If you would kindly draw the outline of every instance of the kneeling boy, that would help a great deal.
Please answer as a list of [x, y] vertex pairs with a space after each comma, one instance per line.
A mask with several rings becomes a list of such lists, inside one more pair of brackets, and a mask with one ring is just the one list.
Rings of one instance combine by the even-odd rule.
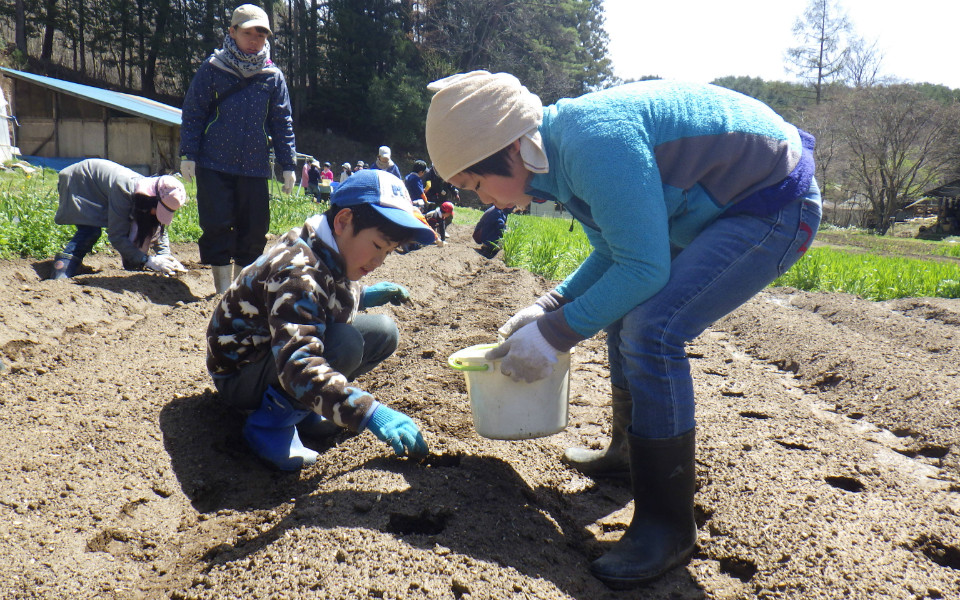
[[356, 281], [377, 268], [400, 244], [412, 241], [427, 245], [435, 240], [433, 230], [416, 218], [403, 181], [382, 170], [364, 170], [353, 175], [334, 192], [328, 212], [309, 218], [301, 229], [292, 229], [261, 257], [244, 269], [223, 296], [207, 329], [207, 367], [223, 400], [248, 414], [242, 434], [256, 455], [282, 470], [294, 470], [316, 462], [318, 454], [302, 445], [297, 428], [307, 435], [328, 435], [339, 426], [359, 432], [366, 429], [392, 446], [397, 455], [426, 455], [428, 448], [416, 424], [407, 416], [388, 407], [348, 382], [372, 369], [396, 350], [399, 334], [395, 323], [386, 315], [357, 314], [357, 310], [410, 299], [404, 287], [386, 281], [362, 288]]

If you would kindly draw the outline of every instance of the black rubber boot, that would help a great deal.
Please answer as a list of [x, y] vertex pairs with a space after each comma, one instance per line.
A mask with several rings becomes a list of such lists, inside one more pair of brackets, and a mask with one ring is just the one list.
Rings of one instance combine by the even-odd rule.
[[694, 550], [697, 532], [694, 514], [695, 472], [695, 435], [692, 431], [675, 438], [653, 439], [640, 438], [628, 432], [632, 486], [634, 497], [634, 514], [630, 526], [611, 550], [590, 565], [591, 572], [611, 588], [619, 590], [629, 589], [650, 581], [687, 561]]
[[613, 477], [626, 479], [630, 477], [627, 436], [626, 431], [632, 420], [632, 399], [628, 390], [612, 386], [612, 431], [610, 445], [604, 450], [595, 450], [584, 448], [568, 448], [564, 454], [563, 461], [584, 474], [593, 477]]
[[81, 259], [69, 254], [60, 252], [54, 258], [54, 260], [49, 278], [55, 280], [70, 278], [74, 276], [77, 272], [81, 263]]

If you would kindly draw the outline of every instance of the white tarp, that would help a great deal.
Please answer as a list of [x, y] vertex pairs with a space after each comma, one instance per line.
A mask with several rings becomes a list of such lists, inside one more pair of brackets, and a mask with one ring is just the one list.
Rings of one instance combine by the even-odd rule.
[[19, 154], [19, 150], [12, 147], [10, 132], [10, 121], [8, 118], [8, 103], [3, 92], [2, 86], [0, 89], [0, 164], [12, 160], [14, 153]]

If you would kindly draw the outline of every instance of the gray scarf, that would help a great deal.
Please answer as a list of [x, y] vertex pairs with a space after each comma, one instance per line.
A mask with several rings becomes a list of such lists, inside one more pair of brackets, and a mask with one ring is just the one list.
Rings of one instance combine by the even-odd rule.
[[264, 48], [256, 54], [248, 54], [242, 51], [231, 36], [227, 35], [224, 40], [223, 48], [214, 51], [215, 57], [222, 62], [235, 70], [245, 78], [255, 75], [260, 72], [267, 66], [272, 66], [269, 41], [266, 42]]

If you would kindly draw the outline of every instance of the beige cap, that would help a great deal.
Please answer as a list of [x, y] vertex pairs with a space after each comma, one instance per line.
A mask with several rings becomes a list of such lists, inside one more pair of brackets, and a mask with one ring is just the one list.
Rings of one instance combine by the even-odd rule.
[[538, 128], [542, 120], [543, 107], [539, 97], [527, 90], [515, 76], [505, 73], [492, 74], [486, 71], [474, 71], [467, 73], [456, 74], [429, 84], [428, 90], [436, 92], [431, 101], [426, 120], [426, 140], [428, 152], [438, 174], [446, 180], [505, 148], [517, 140], [521, 140], [521, 156], [527, 169], [533, 172], [546, 172], [548, 167]]
[[231, 21], [231, 27], [237, 27], [240, 29], [246, 29], [252, 27], [260, 27], [266, 29], [272, 36], [272, 32], [266, 12], [261, 8], [252, 4], [245, 4], [236, 8], [233, 13]]

